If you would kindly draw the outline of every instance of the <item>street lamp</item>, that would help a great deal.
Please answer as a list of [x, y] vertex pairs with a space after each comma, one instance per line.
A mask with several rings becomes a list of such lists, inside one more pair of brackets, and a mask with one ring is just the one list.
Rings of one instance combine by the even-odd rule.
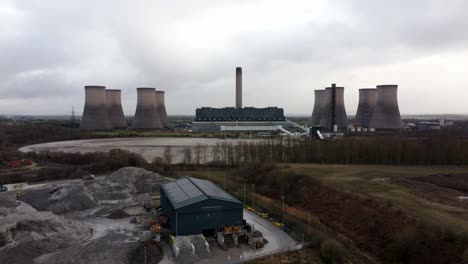
[[285, 207], [284, 203], [285, 197], [284, 195], [280, 196], [282, 197], [282, 223], [284, 227], [284, 211]]
[[255, 184], [252, 184], [253, 191], [252, 194], [252, 209], [254, 210], [255, 195]]

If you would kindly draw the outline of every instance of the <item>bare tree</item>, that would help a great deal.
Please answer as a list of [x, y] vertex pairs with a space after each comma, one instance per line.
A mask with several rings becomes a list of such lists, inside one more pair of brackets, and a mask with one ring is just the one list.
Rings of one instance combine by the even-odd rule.
[[169, 166], [172, 164], [173, 160], [172, 147], [170, 146], [166, 146], [164, 150], [163, 156], [164, 160], [165, 164]]

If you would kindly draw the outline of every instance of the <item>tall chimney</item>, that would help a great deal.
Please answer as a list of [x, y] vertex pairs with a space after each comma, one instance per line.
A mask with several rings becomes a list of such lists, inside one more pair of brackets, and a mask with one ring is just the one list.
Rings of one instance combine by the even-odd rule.
[[237, 67], [236, 70], [236, 107], [237, 109], [241, 109], [243, 107], [242, 104], [242, 69], [241, 67]]
[[85, 86], [85, 103], [83, 113], [80, 124], [80, 129], [87, 130], [103, 130], [112, 129], [111, 123], [109, 119], [106, 104], [105, 86]]

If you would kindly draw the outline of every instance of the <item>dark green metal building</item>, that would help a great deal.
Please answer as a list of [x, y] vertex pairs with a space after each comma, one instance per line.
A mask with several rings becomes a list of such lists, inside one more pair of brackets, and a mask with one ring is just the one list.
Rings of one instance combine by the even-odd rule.
[[184, 235], [203, 234], [213, 234], [223, 229], [223, 227], [233, 225], [237, 226], [242, 225], [243, 219], [243, 207], [242, 203], [213, 183], [209, 181], [189, 177], [185, 177], [175, 181], [161, 185], [161, 205], [162, 211], [169, 217], [169, 228], [175, 231], [177, 236]]

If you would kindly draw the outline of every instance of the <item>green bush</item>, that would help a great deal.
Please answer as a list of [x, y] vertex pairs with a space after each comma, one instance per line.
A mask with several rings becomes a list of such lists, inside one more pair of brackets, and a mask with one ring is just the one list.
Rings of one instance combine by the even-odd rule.
[[344, 251], [341, 245], [336, 242], [336, 241], [328, 239], [323, 242], [322, 243], [320, 247], [320, 256], [324, 263], [329, 264], [338, 264], [343, 263], [344, 255]]

